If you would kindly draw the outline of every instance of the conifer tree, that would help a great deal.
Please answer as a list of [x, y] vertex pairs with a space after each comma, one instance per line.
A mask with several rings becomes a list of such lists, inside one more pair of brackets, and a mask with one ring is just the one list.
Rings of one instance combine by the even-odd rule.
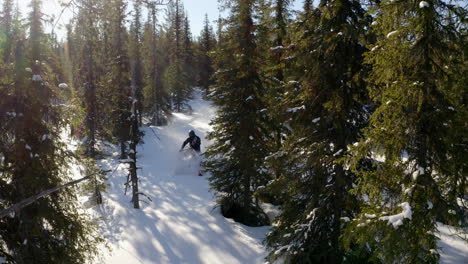
[[252, 193], [260, 186], [265, 185], [266, 178], [265, 171], [261, 165], [266, 154], [265, 147], [265, 136], [266, 132], [264, 116], [258, 113], [264, 108], [263, 98], [264, 91], [260, 81], [259, 74], [258, 54], [256, 52], [254, 25], [252, 16], [254, 5], [253, 1], [226, 1], [231, 8], [225, 31], [220, 37], [222, 42], [216, 52], [215, 58], [216, 70], [213, 100], [219, 108], [218, 116], [213, 120], [214, 131], [208, 137], [216, 142], [205, 152], [206, 157], [205, 168], [211, 172], [210, 182], [212, 187], [217, 193], [223, 215], [252, 226], [265, 225], [268, 221], [253, 202]]
[[[53, 108], [51, 99], [56, 96], [52, 87], [54, 72], [50, 72], [48, 65], [53, 55], [47, 47], [46, 37], [42, 30], [40, 0], [31, 0], [32, 11], [29, 16], [29, 39], [18, 35], [18, 41], [15, 45], [14, 57], [15, 69], [8, 86], [0, 89], [3, 94], [0, 103], [0, 116], [2, 135], [0, 139], [0, 157], [8, 162], [0, 163], [0, 183], [2, 206], [9, 206], [50, 188], [60, 185], [69, 180], [66, 168], [71, 156], [59, 139], [60, 130], [64, 125], [56, 107]], [[40, 199], [11, 216], [0, 219], [0, 252], [7, 256], [7, 260], [13, 263], [82, 263], [94, 258], [97, 253], [96, 245], [101, 239], [96, 236], [95, 226], [79, 210], [75, 189], [70, 188]]]
[[[76, 113], [69, 119], [74, 125], [77, 121], [82, 131], [79, 136], [85, 138], [84, 143], [84, 156], [88, 159], [85, 163], [87, 175], [97, 170], [96, 161], [98, 151], [96, 146], [99, 133], [105, 125], [102, 123], [103, 117], [99, 110], [101, 98], [99, 95], [99, 75], [101, 72], [97, 57], [99, 56], [97, 50], [99, 38], [99, 30], [96, 25], [99, 23], [99, 12], [101, 7], [99, 1], [93, 0], [83, 0], [78, 3], [79, 10], [76, 19], [75, 34], [69, 32], [68, 39], [69, 48], [68, 53], [64, 56], [69, 60], [70, 79], [75, 86], [75, 93], [71, 99], [72, 105], [75, 109], [83, 109], [82, 116]], [[96, 176], [93, 181], [92, 187], [96, 203], [101, 205], [102, 201], [101, 191], [105, 186], [101, 178]], [[70, 25], [69, 31], [72, 30]]]
[[98, 77], [96, 76], [97, 68], [97, 63], [95, 57], [95, 52], [97, 45], [98, 30], [95, 25], [98, 23], [97, 11], [98, 11], [97, 1], [93, 0], [83, 0], [81, 4], [82, 8], [79, 10], [78, 23], [76, 30], [80, 36], [78, 39], [69, 39], [69, 42], [78, 42], [75, 45], [81, 49], [71, 50], [81, 55], [78, 60], [73, 61], [78, 65], [79, 71], [75, 74], [76, 82], [75, 82], [82, 92], [78, 94], [83, 98], [83, 106], [85, 110], [85, 115], [86, 135], [88, 140], [85, 144], [86, 149], [85, 153], [92, 158], [94, 158], [96, 151], [95, 147], [97, 131], [97, 89]]
[[178, 112], [187, 111], [189, 107], [185, 102], [190, 99], [191, 91], [189, 84], [189, 77], [185, 62], [184, 53], [184, 25], [185, 17], [183, 3], [179, 0], [177, 0], [168, 6], [168, 19], [169, 27], [167, 35], [171, 50], [169, 65], [166, 70], [164, 76], [166, 86], [170, 90], [172, 99], [173, 109]]
[[164, 48], [162, 44], [161, 35], [157, 28], [157, 6], [153, 4], [148, 5], [149, 13], [149, 18], [145, 26], [143, 34], [143, 62], [145, 75], [144, 80], [145, 85], [144, 89], [145, 107], [145, 112], [150, 114], [152, 124], [159, 126], [165, 124], [167, 120], [166, 118], [170, 112], [170, 97], [168, 92], [162, 81], [164, 66], [163, 64], [164, 60], [163, 52]]
[[276, 66], [272, 69], [274, 73], [273, 74], [276, 80], [281, 83], [284, 81], [284, 64], [282, 61], [284, 45], [287, 43], [287, 26], [289, 18], [289, 9], [288, 9], [290, 2], [289, 0], [275, 0], [273, 7], [274, 13], [272, 33], [273, 33], [272, 40], [273, 44], [270, 50], [274, 54], [270, 57], [273, 62], [272, 64]]
[[13, 48], [12, 44], [14, 40], [13, 37], [13, 0], [4, 0], [2, 8], [0, 26], [0, 41], [3, 42], [0, 47], [2, 48], [3, 62], [7, 64], [11, 63], [12, 49]]
[[132, 84], [135, 90], [136, 107], [136, 111], [138, 122], [141, 127], [142, 123], [143, 103], [143, 70], [141, 53], [142, 35], [141, 30], [142, 28], [140, 19], [141, 13], [141, 3], [137, 0], [134, 4], [134, 18], [132, 26], [132, 37], [130, 43], [130, 55], [131, 65], [133, 69], [131, 78], [132, 80]]
[[[264, 112], [268, 115], [270, 120], [271, 134], [272, 139], [268, 143], [269, 152], [274, 153], [278, 151], [281, 146], [284, 135], [288, 134], [288, 130], [284, 126], [285, 121], [284, 106], [280, 103], [283, 97], [285, 91], [287, 70], [289, 65], [285, 55], [288, 48], [289, 48], [288, 41], [287, 27], [290, 21], [289, 14], [289, 1], [280, 0], [270, 1], [263, 0], [260, 1], [259, 44], [259, 50], [262, 57], [262, 65], [261, 72], [262, 82], [268, 92], [266, 93], [267, 108]], [[267, 163], [270, 167], [271, 173], [276, 179], [279, 175], [282, 167], [279, 162], [268, 162], [272, 160], [268, 158]], [[268, 188], [263, 190], [260, 196], [270, 202], [276, 202], [269, 198], [280, 190], [268, 190]]]
[[269, 185], [281, 186], [279, 195], [283, 203], [283, 210], [267, 239], [268, 244], [273, 250], [270, 256], [273, 260], [282, 256], [286, 263], [341, 263], [343, 259], [343, 249], [340, 245], [339, 238], [342, 233], [340, 218], [350, 216], [354, 211], [353, 197], [347, 194], [353, 183], [353, 173], [337, 162], [345, 153], [348, 145], [356, 141], [360, 130], [365, 123], [362, 101], [365, 97], [364, 70], [362, 64], [364, 48], [360, 43], [364, 40], [364, 12], [359, 1], [349, 0], [322, 0], [314, 11], [304, 10], [292, 29], [296, 34], [292, 37], [294, 46], [288, 55], [292, 68], [289, 76], [283, 101], [289, 133], [280, 150], [271, 157], [283, 167], [280, 177]]
[[140, 209], [139, 196], [138, 178], [137, 157], [137, 147], [140, 141], [139, 120], [138, 109], [139, 105], [138, 100], [138, 90], [136, 76], [138, 75], [134, 72], [137, 71], [137, 64], [133, 63], [131, 66], [132, 78], [131, 91], [132, 107], [131, 105], [130, 127], [129, 136], [130, 140], [129, 149], [129, 175], [128, 180], [126, 184], [131, 184], [132, 188], [132, 201], [135, 209]]
[[[379, 37], [377, 42], [366, 55], [366, 62], [372, 65], [373, 69], [369, 79], [369, 91], [373, 101], [378, 106], [371, 118], [369, 127], [365, 131], [365, 136], [351, 151], [350, 165], [359, 174], [359, 183], [354, 191], [360, 195], [369, 197], [363, 205], [363, 212], [350, 226], [346, 236], [348, 241], [358, 241], [369, 246], [372, 255], [383, 263], [438, 263], [437, 232], [436, 220], [456, 225], [463, 224], [463, 209], [456, 203], [466, 192], [467, 185], [466, 140], [467, 127], [464, 123], [467, 115], [466, 100], [466, 88], [458, 81], [464, 78], [458, 74], [466, 71], [466, 58], [463, 49], [467, 46], [466, 37], [461, 34], [461, 24], [467, 13], [465, 9], [453, 5], [446, 1], [435, 0], [411, 1], [382, 1], [372, 28]], [[364, 167], [360, 165], [363, 159], [374, 159], [373, 166]]]
[[210, 53], [214, 50], [215, 46], [215, 38], [212, 27], [210, 24], [207, 13], [205, 14], [204, 25], [203, 29], [200, 34], [199, 43], [199, 48], [200, 52], [198, 60], [199, 70], [199, 85], [207, 91], [209, 86], [213, 83], [211, 79], [213, 74], [213, 62], [211, 58]]
[[194, 84], [196, 80], [195, 71], [195, 63], [193, 47], [193, 42], [192, 35], [190, 27], [190, 23], [189, 19], [187, 15], [186, 14], [184, 20], [183, 35], [183, 59], [184, 71], [187, 76], [187, 83], [188, 85], [192, 84], [193, 85]]
[[109, 21], [109, 28], [110, 32], [108, 45], [110, 56], [107, 68], [108, 72], [106, 77], [107, 81], [107, 88], [112, 96], [113, 112], [112, 118], [113, 126], [113, 134], [117, 138], [120, 145], [120, 158], [126, 158], [126, 143], [129, 139], [129, 135], [131, 102], [130, 98], [131, 94], [130, 83], [130, 68], [126, 42], [128, 35], [125, 25], [126, 13], [126, 3], [122, 0], [114, 0], [109, 3], [107, 14]]

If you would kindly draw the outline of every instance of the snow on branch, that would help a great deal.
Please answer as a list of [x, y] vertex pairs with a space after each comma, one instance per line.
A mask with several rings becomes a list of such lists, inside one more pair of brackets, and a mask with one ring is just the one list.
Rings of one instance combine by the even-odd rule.
[[402, 212], [398, 214], [389, 216], [383, 216], [378, 219], [381, 220], [388, 221], [388, 224], [392, 224], [395, 229], [402, 225], [403, 223], [403, 219], [407, 218], [411, 220], [412, 218], [412, 211], [411, 207], [408, 202], [404, 202], [398, 205], [403, 208]]

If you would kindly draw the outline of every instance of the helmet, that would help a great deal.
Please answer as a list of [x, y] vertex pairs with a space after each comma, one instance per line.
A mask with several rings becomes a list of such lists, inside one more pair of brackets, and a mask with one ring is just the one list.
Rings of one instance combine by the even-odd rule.
[[195, 132], [192, 130], [189, 131], [189, 136], [191, 137], [195, 136]]

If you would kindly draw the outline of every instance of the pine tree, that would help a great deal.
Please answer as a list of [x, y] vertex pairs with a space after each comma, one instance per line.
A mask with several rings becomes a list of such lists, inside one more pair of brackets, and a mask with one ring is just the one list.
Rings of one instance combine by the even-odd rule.
[[[269, 117], [270, 121], [271, 139], [268, 143], [268, 148], [270, 153], [274, 153], [278, 151], [281, 146], [284, 135], [288, 135], [288, 131], [284, 124], [286, 122], [284, 112], [284, 106], [280, 103], [285, 92], [287, 71], [289, 67], [289, 63], [286, 59], [286, 51], [290, 48], [287, 31], [287, 27], [290, 21], [289, 7], [290, 3], [284, 0], [268, 1], [262, 0], [260, 2], [259, 27], [258, 32], [260, 54], [262, 54], [262, 61], [261, 76], [263, 85], [268, 92], [266, 95], [267, 109], [265, 112]], [[265, 188], [257, 195], [266, 201], [276, 203], [275, 199], [272, 199], [279, 190], [272, 190]], [[281, 173], [282, 165], [278, 162], [269, 162], [273, 159], [268, 159], [267, 164], [274, 178], [278, 178]]]
[[286, 263], [342, 263], [344, 249], [340, 246], [339, 239], [342, 232], [340, 218], [352, 216], [355, 210], [354, 198], [347, 192], [352, 186], [354, 175], [337, 161], [343, 157], [348, 145], [356, 141], [360, 131], [366, 120], [362, 103], [366, 96], [364, 78], [365, 71], [362, 65], [364, 47], [360, 43], [364, 41], [365, 13], [358, 0], [323, 0], [314, 11], [305, 10], [291, 29], [297, 34], [292, 37], [295, 48], [288, 52], [288, 60], [292, 67], [288, 79], [283, 101], [289, 133], [280, 150], [271, 157], [275, 162], [279, 162], [282, 169], [280, 177], [269, 185], [281, 186], [279, 195], [283, 203], [283, 210], [267, 239], [268, 244], [273, 250], [269, 258], [283, 257]]
[[282, 84], [284, 80], [284, 68], [284, 64], [282, 61], [284, 45], [287, 43], [287, 26], [289, 18], [289, 9], [290, 1], [286, 0], [276, 0], [273, 7], [274, 11], [273, 27], [272, 48], [269, 50], [274, 54], [270, 57], [273, 62], [272, 64], [276, 66], [272, 69], [275, 80]]
[[128, 34], [125, 27], [126, 11], [126, 3], [122, 0], [114, 0], [109, 3], [107, 11], [107, 19], [109, 19], [109, 40], [108, 45], [110, 56], [107, 63], [107, 90], [112, 96], [112, 110], [113, 134], [117, 139], [120, 145], [120, 156], [123, 160], [127, 156], [126, 151], [127, 148], [126, 143], [129, 139], [129, 135], [131, 102], [130, 98], [131, 94], [130, 83], [130, 65], [127, 50], [127, 42]]
[[[96, 145], [97, 125], [97, 82], [98, 82], [96, 74], [97, 68], [97, 63], [95, 59], [95, 50], [97, 46], [97, 42], [98, 30], [95, 25], [97, 24], [98, 18], [96, 15], [98, 6], [96, 0], [84, 0], [81, 4], [82, 8], [79, 13], [78, 20], [78, 24], [81, 27], [77, 29], [77, 34], [80, 34], [81, 45], [80, 50], [73, 50], [81, 55], [80, 60], [76, 61], [79, 66], [79, 71], [76, 75], [77, 80], [76, 82], [77, 86], [81, 88], [83, 101], [83, 106], [85, 110], [85, 115], [86, 135], [88, 139], [86, 143], [86, 149], [85, 153], [90, 157], [94, 158], [96, 154], [95, 143]], [[71, 38], [68, 42], [75, 42]]]
[[194, 57], [193, 44], [192, 35], [190, 27], [190, 22], [187, 15], [186, 14], [184, 19], [183, 36], [183, 59], [184, 71], [187, 76], [187, 81], [188, 85], [193, 84], [196, 82], [195, 70], [195, 61]]
[[[99, 88], [99, 81], [100, 67], [97, 59], [98, 55], [97, 51], [99, 30], [96, 25], [98, 24], [99, 20], [98, 14], [101, 6], [98, 1], [92, 0], [82, 0], [79, 4], [80, 9], [76, 18], [77, 22], [75, 29], [75, 35], [73, 36], [71, 25], [69, 26], [68, 41], [69, 47], [68, 52], [65, 56], [64, 61], [68, 61], [69, 75], [71, 75], [70, 79], [76, 87], [75, 93], [71, 99], [72, 107], [83, 110], [83, 115], [78, 111], [70, 116], [70, 120], [74, 126], [76, 121], [85, 132], [78, 136], [85, 138], [83, 146], [84, 150], [83, 164], [85, 164], [87, 175], [95, 173], [99, 175], [96, 159], [98, 154], [97, 145], [98, 135], [104, 125], [99, 123], [103, 119], [98, 110], [100, 98], [98, 92]], [[101, 191], [106, 188], [102, 178], [96, 176], [89, 187], [93, 192], [94, 198], [97, 204], [102, 204], [102, 199]]]
[[168, 19], [169, 27], [167, 35], [171, 51], [169, 65], [164, 74], [165, 85], [171, 91], [173, 108], [176, 112], [181, 112], [189, 110], [189, 107], [186, 102], [190, 99], [191, 91], [189, 84], [189, 77], [184, 58], [184, 25], [185, 17], [183, 3], [179, 0], [175, 0], [168, 8]]
[[134, 4], [134, 18], [132, 26], [132, 38], [130, 42], [130, 57], [132, 69], [132, 85], [135, 90], [136, 107], [136, 111], [138, 122], [141, 127], [142, 123], [143, 103], [143, 70], [141, 53], [142, 35], [141, 30], [142, 28], [140, 19], [141, 13], [141, 4], [138, 0]]
[[[370, 125], [365, 131], [365, 136], [351, 151], [352, 156], [349, 160], [351, 166], [359, 176], [359, 183], [354, 192], [369, 198], [363, 205], [363, 213], [351, 224], [347, 233], [348, 240], [358, 241], [362, 244], [368, 244], [372, 250], [371, 254], [383, 263], [437, 263], [439, 256], [437, 252], [436, 221], [442, 221], [453, 224], [463, 223], [463, 210], [457, 203], [457, 199], [465, 195], [467, 186], [466, 139], [467, 128], [465, 122], [467, 114], [466, 101], [466, 88], [458, 81], [464, 78], [459, 74], [466, 71], [466, 55], [463, 50], [466, 45], [466, 35], [462, 37], [461, 26], [467, 10], [439, 0], [413, 1], [382, 1], [372, 28], [379, 37], [377, 42], [366, 55], [366, 60], [373, 68], [369, 81], [369, 91], [377, 108], [370, 120]], [[363, 159], [373, 159], [372, 166], [362, 167]]]
[[[52, 54], [47, 46], [46, 37], [42, 30], [41, 0], [31, 0], [32, 11], [29, 16], [29, 39], [19, 35], [15, 45], [14, 58], [15, 67], [14, 74], [9, 77], [15, 81], [0, 89], [3, 94], [0, 103], [0, 118], [2, 126], [0, 157], [6, 161], [0, 164], [0, 183], [2, 207], [11, 205], [47, 189], [58, 186], [69, 180], [66, 168], [71, 156], [58, 138], [64, 124], [57, 108], [52, 106], [52, 99], [56, 96], [52, 85], [55, 72], [51, 72], [49, 66]], [[82, 213], [78, 211], [79, 206], [76, 195], [76, 189], [71, 188], [40, 199], [11, 216], [0, 219], [0, 252], [7, 256], [8, 261], [15, 263], [82, 263], [94, 258], [97, 254], [96, 243], [102, 240], [97, 237], [95, 225]]]
[[157, 6], [153, 4], [148, 5], [149, 11], [149, 18], [143, 33], [143, 62], [145, 75], [144, 80], [145, 85], [144, 89], [145, 107], [145, 112], [150, 114], [152, 124], [157, 125], [164, 125], [167, 121], [167, 117], [170, 112], [170, 97], [168, 92], [163, 85], [162, 78], [164, 67], [164, 47], [159, 33], [157, 29]]
[[199, 40], [200, 52], [198, 60], [199, 68], [199, 85], [205, 89], [205, 91], [208, 91], [208, 87], [213, 83], [211, 79], [214, 72], [213, 69], [213, 62], [211, 58], [210, 53], [214, 50], [215, 46], [215, 39], [212, 26], [210, 24], [207, 13], [205, 14], [204, 25], [203, 30], [201, 31]]
[[7, 64], [11, 63], [11, 57], [13, 48], [12, 44], [14, 40], [13, 35], [13, 0], [5, 0], [3, 3], [3, 7], [1, 15], [0, 28], [0, 40], [3, 56], [3, 63]]
[[230, 16], [224, 33], [220, 36], [221, 40], [215, 56], [216, 70], [213, 99], [215, 104], [219, 109], [219, 114], [213, 121], [214, 131], [208, 137], [216, 142], [205, 152], [206, 157], [205, 168], [211, 172], [210, 183], [220, 199], [221, 209], [224, 216], [233, 218], [245, 224], [254, 226], [266, 224], [268, 221], [265, 216], [253, 201], [252, 193], [260, 186], [265, 185], [266, 177], [262, 163], [266, 154], [264, 141], [266, 132], [263, 116], [259, 111], [264, 108], [263, 97], [264, 91], [260, 81], [259, 74], [258, 54], [256, 52], [254, 25], [252, 17], [254, 5], [253, 1], [228, 1], [230, 8]]

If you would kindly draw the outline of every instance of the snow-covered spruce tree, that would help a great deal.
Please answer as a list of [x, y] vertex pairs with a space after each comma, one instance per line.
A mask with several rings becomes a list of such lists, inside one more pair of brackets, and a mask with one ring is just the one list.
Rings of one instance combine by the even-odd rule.
[[216, 142], [206, 151], [205, 168], [212, 173], [210, 180], [211, 186], [217, 193], [223, 215], [234, 219], [247, 225], [254, 226], [265, 225], [268, 221], [266, 217], [253, 202], [252, 193], [261, 185], [265, 184], [266, 174], [262, 166], [263, 160], [266, 154], [265, 141], [266, 130], [264, 121], [259, 113], [264, 108], [263, 97], [264, 92], [258, 73], [259, 68], [252, 16], [254, 1], [227, 1], [230, 7], [230, 15], [225, 25], [225, 30], [220, 37], [221, 43], [216, 52], [214, 60], [216, 69], [213, 99], [215, 104], [219, 108], [218, 115], [212, 122], [215, 130], [208, 137]]
[[364, 80], [366, 72], [362, 65], [364, 49], [363, 44], [366, 21], [363, 8], [357, 0], [323, 0], [315, 10], [306, 9], [292, 27], [296, 35], [292, 36], [293, 49], [288, 52], [292, 67], [291, 73], [287, 78], [288, 83], [283, 102], [287, 108], [286, 112], [290, 133], [279, 152], [272, 157], [283, 166], [282, 174], [270, 184], [281, 186], [281, 196], [284, 210], [277, 220], [267, 238], [268, 246], [273, 250], [269, 257], [272, 261], [280, 257], [287, 263], [342, 263], [344, 253], [339, 241], [342, 231], [340, 218], [352, 216], [355, 209], [354, 198], [347, 192], [352, 187], [354, 175], [337, 161], [345, 154], [348, 145], [356, 141], [360, 130], [365, 125], [366, 115], [362, 105], [367, 96]]
[[270, 85], [272, 94], [277, 94], [274, 90], [281, 90], [281, 86], [284, 88], [285, 65], [284, 60], [284, 56], [285, 45], [289, 42], [288, 40], [287, 27], [290, 21], [290, 12], [289, 8], [290, 2], [289, 0], [280, 0], [270, 1], [262, 0], [259, 9], [259, 21], [260, 25], [258, 27], [260, 32], [259, 35], [260, 40], [259, 43], [259, 49], [262, 53], [264, 68], [263, 73], [265, 81], [276, 82], [276, 83]]
[[132, 191], [132, 201], [135, 209], [140, 209], [139, 195], [140, 195], [138, 184], [138, 178], [137, 155], [137, 147], [140, 142], [142, 135], [139, 129], [138, 100], [138, 89], [137, 85], [139, 76], [134, 72], [138, 70], [137, 68], [137, 64], [133, 63], [131, 67], [132, 78], [131, 81], [131, 91], [132, 101], [130, 121], [129, 136], [130, 140], [129, 149], [129, 160], [125, 162], [129, 164], [129, 174], [127, 178], [127, 183], [126, 189], [131, 183]]
[[98, 78], [96, 75], [98, 66], [95, 57], [95, 51], [97, 46], [98, 30], [96, 26], [98, 20], [97, 13], [98, 8], [96, 0], [80, 0], [80, 7], [77, 18], [76, 35], [80, 36], [75, 39], [69, 39], [76, 48], [72, 51], [80, 54], [75, 61], [78, 72], [75, 75], [75, 83], [78, 89], [77, 97], [82, 99], [81, 105], [85, 112], [84, 123], [85, 127], [84, 136], [88, 139], [85, 143], [85, 154], [93, 158], [96, 153], [95, 145], [98, 131], [97, 120], [97, 86]]
[[134, 5], [134, 20], [131, 29], [132, 38], [130, 42], [131, 78], [131, 110], [129, 134], [129, 175], [127, 184], [131, 184], [132, 188], [132, 201], [135, 209], [140, 208], [139, 196], [140, 194], [138, 186], [137, 150], [137, 147], [143, 134], [139, 130], [142, 120], [141, 112], [142, 108], [141, 100], [143, 100], [142, 85], [143, 87], [142, 70], [141, 45], [141, 21], [140, 23], [141, 8], [140, 3], [136, 2]]
[[170, 98], [169, 93], [165, 88], [162, 81], [163, 64], [162, 66], [163, 56], [161, 35], [157, 30], [157, 6], [153, 4], [148, 6], [149, 12], [149, 18], [144, 27], [142, 48], [144, 73], [144, 105], [145, 113], [150, 114], [152, 124], [158, 125], [162, 125], [167, 122], [166, 118], [170, 112]]
[[[369, 127], [365, 131], [365, 136], [351, 151], [350, 165], [359, 176], [359, 183], [354, 191], [366, 200], [362, 214], [353, 221], [344, 237], [346, 241], [358, 241], [372, 250], [373, 257], [384, 263], [437, 263], [439, 256], [436, 243], [437, 221], [455, 224], [462, 224], [464, 209], [457, 204], [457, 200], [466, 195], [467, 181], [467, 131], [466, 84], [459, 82], [462, 73], [466, 74], [466, 56], [462, 49], [467, 46], [466, 35], [461, 37], [462, 20], [466, 18], [467, 10], [452, 5], [450, 1], [431, 0], [423, 1], [409, 0], [405, 1], [382, 1], [372, 27], [380, 37], [374, 47], [366, 55], [366, 62], [373, 66], [369, 89], [373, 101], [379, 105], [371, 118]], [[375, 158], [372, 168], [363, 169], [360, 163], [365, 158]]]
[[4, 0], [2, 8], [0, 15], [0, 31], [1, 45], [3, 61], [6, 65], [7, 64], [11, 63], [13, 45], [13, 0]]
[[[51, 103], [54, 93], [50, 83], [56, 73], [49, 71], [48, 63], [52, 54], [47, 53], [46, 37], [42, 31], [40, 6], [42, 1], [32, 0], [31, 5], [32, 11], [29, 17], [29, 39], [21, 37], [15, 46], [14, 55], [15, 69], [8, 86], [1, 87], [0, 114], [1, 129], [0, 144], [0, 193], [1, 207], [5, 208], [48, 189], [62, 184], [71, 179], [65, 173], [71, 154], [65, 150], [65, 146], [59, 140], [60, 129], [64, 127], [58, 108]], [[38, 200], [14, 214], [0, 219], [0, 252], [5, 254], [9, 263], [29, 264], [34, 263], [83, 263], [93, 259], [97, 254], [97, 243], [102, 240], [97, 236], [95, 225], [79, 210], [75, 188], [69, 188]]]
[[107, 33], [109, 38], [108, 46], [110, 55], [106, 64], [107, 73], [105, 79], [107, 80], [106, 89], [111, 97], [111, 102], [107, 102], [111, 106], [112, 112], [111, 117], [113, 129], [113, 134], [117, 139], [120, 145], [120, 158], [126, 158], [126, 143], [129, 139], [130, 115], [131, 104], [130, 73], [130, 65], [127, 50], [127, 45], [128, 34], [125, 26], [126, 12], [126, 2], [122, 0], [112, 0], [104, 10], [106, 18], [109, 24]]
[[190, 22], [186, 14], [184, 18], [182, 43], [183, 51], [183, 66], [184, 71], [187, 76], [187, 85], [193, 84], [192, 85], [196, 83], [196, 78], [195, 61], [193, 45], [193, 39], [190, 27]]
[[132, 69], [132, 89], [134, 89], [136, 102], [136, 109], [135, 109], [138, 121], [139, 126], [143, 125], [142, 124], [143, 102], [143, 69], [141, 51], [142, 53], [142, 39], [141, 10], [141, 4], [138, 0], [134, 2], [133, 19], [130, 33], [131, 37], [129, 42], [130, 58], [130, 62]]
[[[266, 91], [265, 97], [267, 104], [267, 108], [263, 112], [270, 120], [270, 139], [268, 143], [269, 154], [274, 153], [278, 151], [281, 146], [284, 135], [288, 134], [288, 129], [284, 126], [285, 120], [284, 110], [285, 105], [280, 103], [283, 97], [286, 87], [285, 79], [288, 74], [289, 64], [288, 56], [286, 51], [290, 48], [289, 44], [288, 24], [291, 22], [289, 9], [290, 1], [280, 0], [271, 1], [261, 0], [259, 4], [258, 44], [262, 62], [261, 73], [261, 79]], [[264, 201], [275, 203], [281, 202], [274, 197], [280, 197], [276, 194], [281, 190], [274, 190], [269, 188], [265, 188], [255, 194]], [[280, 162], [269, 162], [273, 159], [267, 159], [268, 166], [274, 178], [278, 178], [283, 167]], [[272, 185], [267, 187], [274, 187]]]
[[186, 103], [188, 99], [190, 99], [192, 91], [189, 84], [189, 75], [185, 63], [184, 26], [185, 16], [184, 7], [181, 0], [176, 0], [168, 5], [168, 20], [169, 26], [167, 34], [169, 44], [170, 59], [169, 64], [164, 74], [165, 86], [170, 90], [172, 98], [173, 110], [179, 112], [187, 111], [190, 106]]
[[200, 34], [199, 43], [199, 55], [198, 60], [199, 70], [198, 68], [199, 74], [199, 85], [204, 88], [206, 92], [207, 92], [210, 85], [213, 84], [212, 78], [214, 70], [213, 69], [213, 62], [210, 53], [215, 49], [216, 41], [213, 30], [212, 26], [210, 24], [207, 13], [206, 15], [205, 13], [204, 26]]
[[83, 140], [80, 149], [74, 154], [81, 155], [82, 163], [86, 169], [84, 173], [87, 175], [96, 173], [96, 177], [91, 181], [84, 185], [84, 189], [91, 191], [97, 204], [102, 204], [102, 198], [101, 191], [106, 189], [102, 178], [99, 177], [99, 169], [96, 165], [96, 156], [98, 153], [96, 146], [97, 136], [102, 129], [99, 123], [99, 115], [98, 106], [100, 99], [97, 94], [99, 76], [96, 50], [98, 38], [98, 19], [99, 1], [93, 0], [80, 0], [75, 2], [78, 10], [75, 20], [76, 24], [73, 33], [73, 28], [72, 23], [68, 25], [67, 42], [64, 46], [64, 49], [56, 49], [57, 57], [61, 56], [63, 65], [56, 64], [51, 66], [57, 69], [53, 71], [62, 74], [57, 74], [61, 83], [66, 81], [68, 85], [62, 86], [61, 91], [64, 100], [66, 100], [70, 108], [63, 115], [67, 122], [72, 136], [78, 136]]

